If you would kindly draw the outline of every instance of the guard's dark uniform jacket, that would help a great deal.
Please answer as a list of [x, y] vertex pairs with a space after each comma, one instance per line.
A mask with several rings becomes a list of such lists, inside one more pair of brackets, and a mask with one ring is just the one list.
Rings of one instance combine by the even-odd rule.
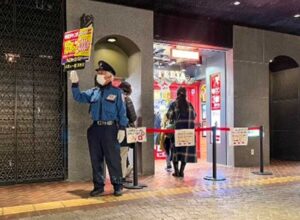
[[124, 129], [128, 123], [124, 101], [122, 99], [122, 91], [118, 88], [111, 85], [111, 82], [110, 84], [103, 86], [93, 88], [83, 92], [80, 91], [78, 84], [72, 84], [72, 88], [73, 98], [80, 103], [90, 103], [90, 114], [93, 121], [93, 124], [89, 127], [87, 132], [90, 156], [93, 170], [93, 180], [95, 189], [100, 189], [104, 187], [105, 182], [103, 174], [104, 172], [103, 161], [105, 157], [108, 168], [111, 182], [114, 186], [118, 186], [122, 184], [121, 158], [120, 157], [120, 145], [117, 139], [117, 134], [119, 129]]

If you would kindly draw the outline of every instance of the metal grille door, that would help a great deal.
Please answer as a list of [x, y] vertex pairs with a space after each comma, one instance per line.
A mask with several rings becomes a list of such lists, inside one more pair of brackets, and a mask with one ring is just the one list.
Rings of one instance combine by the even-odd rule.
[[66, 149], [64, 141], [65, 127], [65, 101], [64, 92], [65, 82], [60, 65], [61, 42], [64, 23], [62, 1], [58, 0], [5, 0], [0, 2], [0, 102], [0, 183], [4, 184], [62, 179], [66, 178]]

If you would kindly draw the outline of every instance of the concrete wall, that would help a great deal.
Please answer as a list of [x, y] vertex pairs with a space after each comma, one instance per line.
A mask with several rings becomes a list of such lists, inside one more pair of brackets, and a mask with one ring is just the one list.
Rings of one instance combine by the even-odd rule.
[[[215, 53], [212, 57], [207, 58], [206, 69], [206, 74], [207, 96], [207, 118], [208, 126], [215, 126], [214, 122], [211, 122], [211, 107], [210, 109], [211, 104], [210, 99], [211, 101], [210, 90], [211, 90], [210, 85], [210, 76], [216, 73], [220, 73], [221, 81], [221, 124], [216, 125], [219, 127], [222, 127], [226, 125], [226, 68], [225, 64], [226, 52], [220, 51]], [[219, 132], [220, 132], [221, 138], [221, 144], [217, 143], [217, 163], [227, 164], [227, 138], [226, 133], [217, 131], [217, 136]], [[211, 132], [208, 132], [207, 139], [207, 160], [212, 162], [212, 151], [211, 136]]]
[[[225, 78], [226, 84], [226, 108], [225, 112], [226, 116], [226, 121], [225, 125], [228, 127], [234, 127], [234, 84], [233, 55], [233, 50], [231, 49], [227, 51], [226, 52], [226, 80]], [[234, 164], [234, 150], [233, 148], [229, 146], [229, 139], [228, 137], [227, 139], [227, 165], [233, 166]], [[228, 134], [227, 132], [227, 138]]]
[[[265, 133], [264, 138], [264, 158], [265, 164], [269, 164], [270, 160], [269, 133], [269, 61], [279, 55], [286, 55], [291, 57], [300, 63], [300, 37], [291, 35], [238, 26], [234, 26], [233, 32], [234, 68], [234, 123], [235, 127], [246, 127], [250, 126], [263, 125]], [[248, 147], [234, 147], [234, 166], [253, 166], [259, 164], [259, 142], [258, 138], [250, 138]], [[255, 152], [253, 156], [250, 153], [252, 148]]]
[[280, 160], [289, 160], [300, 161], [300, 137], [300, 117], [299, 119], [300, 111], [300, 98], [299, 94], [300, 88], [300, 67], [274, 72], [270, 74], [270, 146], [270, 151], [272, 158]]
[[94, 48], [94, 66], [96, 67], [99, 60], [104, 60], [113, 66], [118, 76], [123, 76], [128, 77], [128, 57], [126, 53], [120, 47], [115, 45], [116, 44], [108, 43], [97, 43]]
[[[93, 1], [83, 0], [67, 0], [67, 30], [78, 29], [80, 24], [80, 18], [83, 13], [94, 16], [94, 43], [107, 36], [116, 35], [124, 36], [134, 42], [139, 49], [141, 53], [129, 55], [128, 68], [130, 81], [134, 87], [134, 91], [133, 99], [136, 104], [138, 116], [142, 118], [142, 126], [152, 127], [153, 121], [153, 60], [152, 56], [153, 46], [153, 13], [149, 11]], [[68, 127], [69, 132], [68, 145], [68, 160], [69, 180], [87, 180], [91, 178], [91, 169], [86, 134], [86, 130], [91, 123], [88, 113], [88, 105], [82, 105], [75, 102], [72, 97], [70, 89], [68, 89]], [[154, 174], [153, 144], [150, 137], [148, 142], [142, 146], [140, 157], [141, 166], [140, 171], [145, 175]], [[93, 52], [91, 60], [86, 66], [84, 70], [78, 71], [80, 80], [80, 87], [83, 91], [93, 86], [93, 78], [95, 74], [95, 65], [98, 61], [94, 59]], [[72, 85], [68, 82], [68, 88]]]

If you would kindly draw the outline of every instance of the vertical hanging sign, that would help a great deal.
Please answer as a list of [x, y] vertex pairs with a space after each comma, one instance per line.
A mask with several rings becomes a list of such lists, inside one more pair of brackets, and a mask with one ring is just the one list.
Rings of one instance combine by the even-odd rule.
[[[215, 126], [216, 125], [219, 127], [221, 123], [221, 75], [220, 73], [216, 73], [211, 75], [210, 76], [210, 93], [211, 113], [211, 126]], [[221, 143], [221, 133], [218, 129], [216, 135], [217, 143]]]

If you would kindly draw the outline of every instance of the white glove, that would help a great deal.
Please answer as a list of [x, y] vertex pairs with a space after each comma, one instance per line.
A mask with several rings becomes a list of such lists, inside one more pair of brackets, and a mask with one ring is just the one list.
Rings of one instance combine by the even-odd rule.
[[117, 135], [117, 139], [120, 144], [124, 139], [125, 137], [125, 130], [119, 130]]
[[78, 83], [79, 81], [78, 75], [76, 71], [74, 70], [73, 69], [70, 73], [70, 77], [69, 78], [72, 83]]

